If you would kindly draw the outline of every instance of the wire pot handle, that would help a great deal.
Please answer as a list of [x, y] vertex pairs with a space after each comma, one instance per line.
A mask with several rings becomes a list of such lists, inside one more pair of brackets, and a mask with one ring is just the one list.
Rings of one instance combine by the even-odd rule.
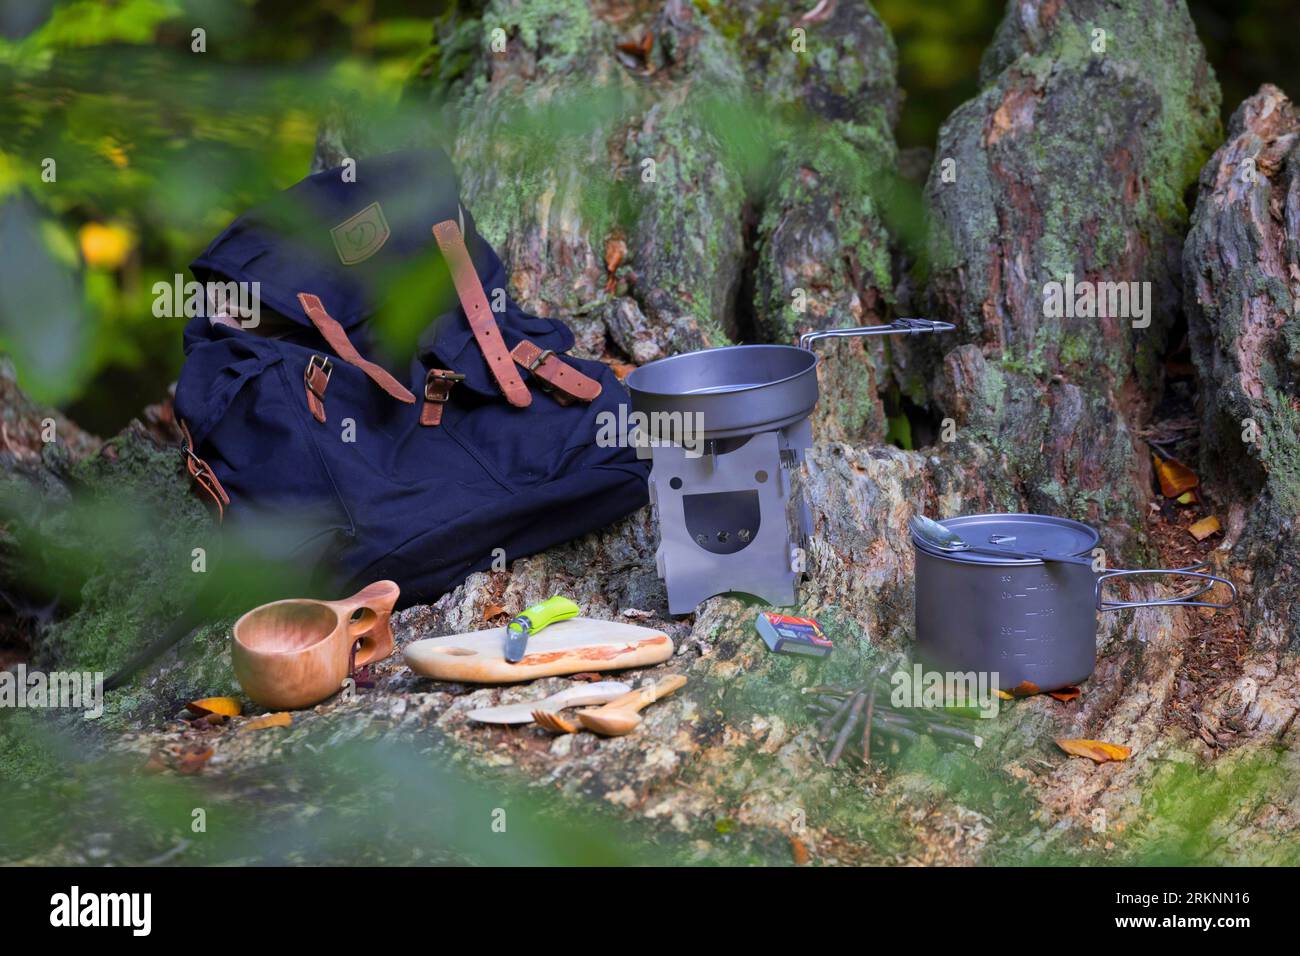
[[[1221, 609], [1231, 607], [1238, 595], [1236, 586], [1225, 578], [1204, 572], [1209, 566], [1209, 562], [1201, 562], [1184, 568], [1165, 569], [1118, 570], [1101, 574], [1097, 579], [1096, 587], [1097, 609], [1104, 612], [1128, 608], [1137, 608], [1157, 606], [1185, 606]], [[1148, 574], [1153, 575], [1180, 575], [1204, 582], [1195, 590], [1190, 593], [1177, 597], [1158, 600], [1129, 602], [1104, 600], [1101, 593], [1107, 579]], [[1205, 602], [1195, 600], [1218, 584], [1227, 586], [1232, 596], [1224, 603]]]
[[916, 318], [899, 318], [888, 324], [851, 328], [814, 331], [803, 333], [799, 340], [799, 348], [810, 349], [811, 344], [815, 341], [826, 338], [869, 336], [892, 334], [912, 334], [945, 331], [950, 331], [956, 328], [954, 324], [935, 320]]

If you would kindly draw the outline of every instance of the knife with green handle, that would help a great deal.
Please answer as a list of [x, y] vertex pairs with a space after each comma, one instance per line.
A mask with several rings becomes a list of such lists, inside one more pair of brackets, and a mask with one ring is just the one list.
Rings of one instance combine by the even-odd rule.
[[580, 608], [576, 603], [565, 597], [558, 595], [527, 608], [509, 622], [506, 631], [505, 659], [511, 663], [518, 663], [523, 658], [529, 637], [554, 623], [576, 617], [580, 614]]

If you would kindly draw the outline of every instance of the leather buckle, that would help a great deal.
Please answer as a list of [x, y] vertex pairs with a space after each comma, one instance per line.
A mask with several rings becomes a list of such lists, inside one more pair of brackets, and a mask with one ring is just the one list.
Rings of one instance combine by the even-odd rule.
[[[465, 375], [441, 369], [431, 369], [427, 372], [425, 387], [425, 400], [433, 402], [445, 402], [449, 399], [450, 385], [465, 380]], [[440, 389], [436, 387], [442, 383], [446, 383], [448, 387]]]
[[313, 369], [320, 371], [325, 375], [325, 385], [327, 386], [332, 374], [333, 364], [331, 358], [313, 354], [304, 372], [304, 381], [306, 388], [319, 398], [323, 399], [324, 386], [318, 391], [313, 385]]
[[187, 425], [183, 419], [176, 419], [182, 434], [181, 448], [185, 456], [186, 470], [194, 482], [211, 498], [217, 509], [219, 522], [224, 519], [224, 507], [230, 503], [230, 498], [215, 473], [206, 462], [195, 453], [192, 437]]
[[550, 349], [544, 349], [538, 353], [534, 360], [524, 367], [530, 372], [534, 372], [537, 368], [543, 364], [551, 357], [555, 355], [554, 351]]

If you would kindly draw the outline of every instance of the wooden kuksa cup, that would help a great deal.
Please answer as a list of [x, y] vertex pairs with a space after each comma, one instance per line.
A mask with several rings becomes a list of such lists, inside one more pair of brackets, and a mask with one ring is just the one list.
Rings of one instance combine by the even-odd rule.
[[[389, 657], [394, 647], [390, 618], [400, 591], [396, 582], [385, 580], [373, 583], [351, 597], [336, 601], [292, 599], [265, 604], [246, 613], [233, 626], [232, 654], [234, 671], [246, 695], [268, 709], [282, 710], [309, 707], [340, 691], [352, 665], [357, 668]], [[354, 661], [351, 653], [359, 641]]]

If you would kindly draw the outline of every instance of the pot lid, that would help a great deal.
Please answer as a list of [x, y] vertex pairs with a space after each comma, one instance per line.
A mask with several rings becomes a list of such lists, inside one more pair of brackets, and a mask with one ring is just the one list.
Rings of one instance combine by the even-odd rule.
[[[1069, 519], [1041, 515], [1012, 513], [968, 515], [944, 519], [937, 522], [957, 534], [968, 544], [974, 546], [1001, 546], [1020, 551], [1043, 551], [1075, 556], [1087, 555], [1098, 544], [1100, 535], [1091, 527]], [[948, 552], [924, 544], [912, 535], [914, 545], [928, 553], [962, 562], [995, 565], [1013, 564], [1017, 565], [1042, 563], [1036, 559], [1004, 558], [967, 552]]]

